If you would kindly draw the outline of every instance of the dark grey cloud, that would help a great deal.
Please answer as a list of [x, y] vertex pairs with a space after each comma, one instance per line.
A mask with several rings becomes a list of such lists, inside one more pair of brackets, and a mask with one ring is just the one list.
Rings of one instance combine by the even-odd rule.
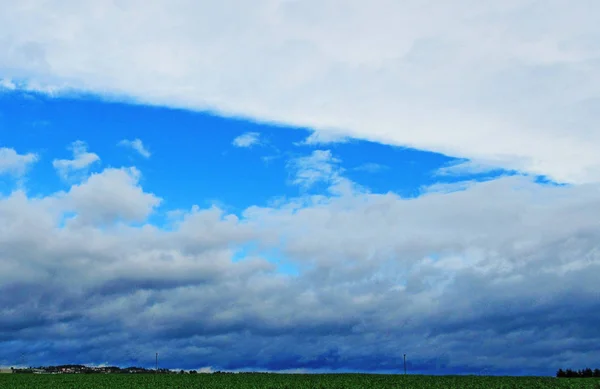
[[[25, 353], [29, 364], [84, 363], [152, 366], [155, 351], [159, 353], [163, 367], [190, 368], [282, 370], [401, 371], [403, 353], [409, 354], [410, 370], [432, 373], [520, 372], [551, 375], [557, 367], [590, 365], [599, 358], [600, 340], [596, 330], [599, 317], [600, 231], [598, 186], [542, 186], [525, 177], [505, 177], [485, 183], [474, 183], [457, 192], [431, 191], [416, 199], [404, 199], [392, 194], [373, 194], [349, 187], [329, 197], [310, 197], [269, 208], [250, 207], [242, 217], [229, 216], [219, 209], [192, 209], [168, 231], [149, 225], [106, 224], [103, 218], [92, 217], [85, 222], [60, 224], [62, 212], [75, 210], [91, 215], [87, 204], [95, 204], [94, 215], [102, 215], [103, 205], [118, 219], [144, 214], [157, 196], [145, 193], [136, 180], [124, 180], [122, 174], [110, 169], [79, 185], [81, 195], [94, 193], [93, 200], [68, 201], [69, 191], [40, 199], [29, 198], [21, 191], [0, 200], [0, 267], [0, 340], [3, 346], [0, 365], [15, 366]], [[253, 242], [263, 249], [278, 248], [285, 260], [306, 267], [298, 276], [282, 274], [257, 252], [238, 262], [231, 262], [240, 245]], [[99, 181], [130, 186], [126, 203], [140, 208], [136, 211], [124, 210], [85, 187]]]

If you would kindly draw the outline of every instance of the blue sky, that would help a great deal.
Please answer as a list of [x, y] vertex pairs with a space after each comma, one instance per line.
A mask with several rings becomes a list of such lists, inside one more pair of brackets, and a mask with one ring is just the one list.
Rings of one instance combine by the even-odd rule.
[[[330, 152], [349, 179], [377, 193], [394, 192], [404, 197], [418, 196], [424, 188], [433, 184], [487, 179], [511, 173], [500, 169], [482, 174], [438, 175], [438, 169], [457, 164], [462, 160], [436, 153], [357, 140], [349, 140], [327, 144], [303, 144], [314, 131], [310, 129], [278, 126], [241, 119], [221, 117], [206, 113], [105, 101], [94, 97], [68, 98], [53, 98], [37, 93], [4, 92], [2, 96], [2, 128], [11, 129], [3, 134], [2, 145], [24, 152], [32, 152], [39, 155], [41, 161], [29, 170], [27, 188], [32, 196], [47, 195], [69, 187], [74, 182], [62, 180], [52, 166], [53, 159], [72, 159], [71, 143], [78, 141], [85, 142], [87, 150], [101, 156], [100, 160], [91, 164], [86, 170], [90, 173], [97, 173], [108, 167], [137, 166], [143, 173], [144, 188], [164, 198], [163, 211], [189, 208], [193, 203], [203, 206], [218, 204], [237, 214], [251, 205], [265, 205], [279, 197], [293, 197], [308, 193], [318, 194], [326, 190], [326, 184], [308, 188], [293, 184], [293, 168], [289, 166], [293, 160], [310, 155], [314, 150]], [[236, 146], [233, 140], [248, 134], [257, 134], [254, 145]], [[137, 140], [149, 151], [148, 157], [120, 142]], [[4, 193], [12, 191], [10, 176], [4, 183]]]
[[[12, 129], [3, 136], [3, 146], [38, 155], [39, 161], [28, 172], [25, 187], [31, 197], [43, 197], [68, 188], [86, 175], [101, 173], [104, 169], [134, 166], [142, 171], [143, 189], [161, 196], [162, 204], [149, 219], [153, 224], [166, 229], [170, 228], [169, 212], [187, 210], [194, 204], [203, 207], [216, 206], [239, 216], [249, 206], [265, 206], [282, 199], [310, 195], [328, 195], [329, 182], [318, 180], [308, 187], [303, 184], [294, 184], [295, 160], [309, 157], [314, 151], [331, 154], [335, 168], [344, 172], [344, 176], [366, 190], [381, 193], [393, 192], [406, 198], [419, 196], [430, 185], [459, 183], [468, 180], [486, 180], [515, 173], [498, 169], [478, 174], [440, 175], [438, 170], [458, 164], [463, 160], [431, 152], [352, 139], [345, 139], [324, 144], [307, 144], [306, 140], [315, 131], [303, 128], [286, 127], [235, 118], [226, 118], [206, 113], [105, 101], [96, 96], [64, 97], [54, 98], [39, 93], [5, 92], [2, 97], [2, 127]], [[53, 165], [53, 160], [73, 158], [73, 142], [82, 142], [86, 152], [96, 154], [99, 158], [82, 169], [84, 176], [63, 177]], [[299, 269], [287, 261], [278, 249], [264, 250], [255, 243], [250, 243], [238, 249], [233, 261], [242, 260], [252, 253], [258, 253], [268, 260], [278, 264], [280, 272], [298, 275]], [[20, 185], [18, 178], [6, 176], [2, 182], [4, 196]], [[135, 141], [139, 142], [141, 151], [132, 145]], [[235, 139], [249, 139], [240, 144]]]
[[452, 3], [431, 9], [399, 3], [349, 1], [343, 14], [333, 1], [262, 1], [229, 5], [183, 0], [178, 8], [157, 1], [152, 8], [134, 0], [85, 3], [34, 0], [28, 9], [6, 2], [0, 23], [0, 85], [0, 362], [0, 366], [74, 363], [153, 366], [156, 351], [163, 367], [203, 370], [324, 372], [401, 372], [402, 354], [408, 354], [411, 373], [553, 375], [558, 368], [594, 368], [600, 354], [598, 303], [600, 179], [600, 105], [600, 30], [594, 17], [600, 10], [594, 2], [587, 10], [559, 2]]

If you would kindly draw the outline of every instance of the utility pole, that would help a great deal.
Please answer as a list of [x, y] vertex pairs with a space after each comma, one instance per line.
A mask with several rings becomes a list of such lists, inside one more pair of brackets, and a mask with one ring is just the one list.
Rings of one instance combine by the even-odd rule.
[[407, 374], [406, 371], [406, 354], [404, 354], [404, 372], [405, 376]]

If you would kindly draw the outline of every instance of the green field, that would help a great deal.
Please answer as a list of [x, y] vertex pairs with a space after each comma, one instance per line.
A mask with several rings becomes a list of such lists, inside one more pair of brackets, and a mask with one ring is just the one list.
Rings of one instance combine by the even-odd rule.
[[411, 375], [407, 376], [352, 374], [310, 375], [244, 374], [153, 375], [117, 374], [104, 375], [98, 374], [49, 375], [5, 374], [0, 376], [0, 388], [56, 389], [61, 388], [79, 389], [138, 388], [231, 388], [252, 389], [267, 388], [280, 389], [289, 388], [308, 389], [319, 388], [328, 389], [363, 388], [384, 389], [388, 388], [423, 389], [439, 388], [448, 389], [493, 389], [576, 388], [600, 389], [600, 378], [590, 378], [563, 379], [530, 377], [500, 377], [454, 376], [439, 377]]

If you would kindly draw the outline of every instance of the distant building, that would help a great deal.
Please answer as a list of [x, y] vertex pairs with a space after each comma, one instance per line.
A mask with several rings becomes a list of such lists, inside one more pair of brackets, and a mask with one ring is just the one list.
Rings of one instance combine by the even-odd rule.
[[12, 373], [13, 372], [12, 369], [8, 368], [0, 368], [0, 374], [8, 373]]

